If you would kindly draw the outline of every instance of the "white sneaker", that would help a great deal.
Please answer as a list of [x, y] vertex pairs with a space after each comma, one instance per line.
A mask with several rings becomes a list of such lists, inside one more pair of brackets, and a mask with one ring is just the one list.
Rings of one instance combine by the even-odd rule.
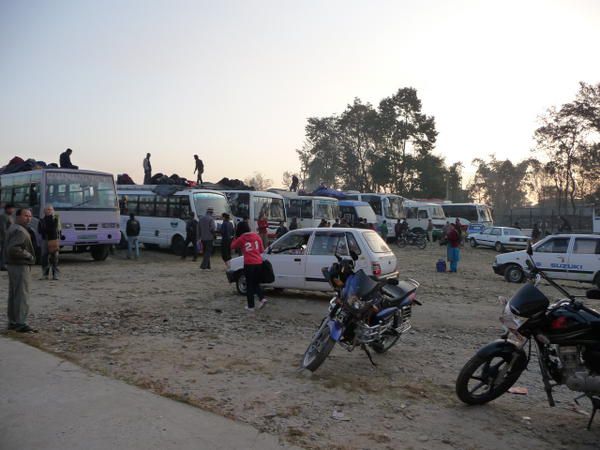
[[251, 308], [247, 306], [245, 306], [245, 311], [246, 309], [249, 313], [253, 313], [255, 312], [255, 308], [253, 307]]
[[262, 298], [264, 299], [261, 299], [258, 305], [258, 309], [262, 309], [267, 303], [267, 299], [266, 298]]

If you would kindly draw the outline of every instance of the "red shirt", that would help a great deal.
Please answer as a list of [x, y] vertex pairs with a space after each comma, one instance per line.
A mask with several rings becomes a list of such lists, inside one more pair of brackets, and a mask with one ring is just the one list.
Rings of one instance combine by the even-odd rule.
[[452, 227], [448, 233], [447, 234], [447, 239], [450, 244], [451, 247], [455, 248], [459, 247], [460, 241], [460, 237], [458, 233], [455, 228]]
[[244, 265], [258, 265], [262, 264], [262, 254], [264, 250], [262, 240], [255, 232], [248, 232], [235, 239], [231, 244], [231, 249], [241, 249], [244, 259]]
[[268, 221], [265, 219], [259, 219], [257, 222], [258, 233], [261, 234], [267, 234], [268, 230]]

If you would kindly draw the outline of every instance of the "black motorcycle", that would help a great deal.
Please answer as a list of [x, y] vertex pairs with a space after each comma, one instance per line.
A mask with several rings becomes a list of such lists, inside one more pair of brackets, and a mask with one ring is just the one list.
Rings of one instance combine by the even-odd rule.
[[397, 239], [397, 244], [400, 248], [404, 248], [408, 245], [416, 246], [420, 249], [425, 249], [427, 245], [426, 235], [422, 233], [410, 232], [404, 233], [406, 234], [401, 234]]
[[[533, 342], [536, 349], [543, 382], [550, 406], [555, 405], [552, 393], [553, 387], [564, 384], [573, 391], [584, 393], [574, 400], [589, 397], [593, 409], [587, 428], [591, 427], [596, 412], [600, 407], [600, 313], [590, 308], [552, 280], [532, 262], [530, 245], [528, 251], [529, 283], [525, 284], [504, 306], [500, 320], [506, 328], [502, 338], [483, 347], [465, 364], [456, 381], [456, 392], [460, 400], [470, 405], [480, 405], [496, 399], [507, 391], [518, 379], [530, 362]], [[552, 304], [537, 286], [542, 278], [566, 297]], [[600, 299], [600, 289], [591, 289], [585, 295], [590, 299]]]
[[358, 255], [352, 254], [353, 261], [339, 258], [331, 267], [322, 269], [323, 274], [335, 291], [335, 296], [331, 299], [328, 313], [322, 321], [302, 359], [302, 367], [314, 371], [322, 364], [337, 342], [349, 352], [359, 347], [365, 351], [371, 363], [375, 365], [367, 346], [379, 353], [384, 353], [396, 344], [402, 334], [411, 328], [411, 311], [413, 303], [420, 304], [416, 299], [416, 293], [419, 283], [413, 280], [406, 281], [390, 280], [376, 280], [367, 275], [363, 270], [354, 271], [354, 262]]

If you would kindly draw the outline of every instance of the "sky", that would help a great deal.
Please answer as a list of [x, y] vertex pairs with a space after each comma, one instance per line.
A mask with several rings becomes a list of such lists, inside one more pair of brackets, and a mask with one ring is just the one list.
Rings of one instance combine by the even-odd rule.
[[333, 0], [311, 1], [182, 1], [0, 0], [0, 166], [15, 155], [52, 162], [68, 147], [73, 148], [72, 162], [83, 168], [130, 174], [139, 183], [143, 178], [142, 161], [147, 151], [152, 154], [153, 171], [193, 178], [193, 154], [198, 154], [205, 164], [205, 180], [216, 181], [224, 177], [245, 179], [258, 171], [280, 187], [283, 172], [300, 170], [296, 150], [303, 146], [306, 118], [339, 114], [357, 97], [374, 105], [404, 87], [416, 88], [424, 113], [435, 117], [438, 138], [435, 151], [449, 162], [464, 161], [468, 179], [471, 159], [492, 154], [517, 161], [529, 156], [539, 118], [549, 107], [573, 100], [581, 82], [600, 83], [600, 0], [532, 1], [376, 1]]

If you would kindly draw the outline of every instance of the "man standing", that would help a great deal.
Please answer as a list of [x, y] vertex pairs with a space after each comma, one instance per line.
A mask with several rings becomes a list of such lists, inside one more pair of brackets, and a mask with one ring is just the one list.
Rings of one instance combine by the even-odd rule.
[[293, 176], [292, 174], [292, 182], [290, 186], [290, 191], [292, 192], [296, 192], [298, 189], [299, 181], [298, 177], [294, 174]]
[[197, 184], [203, 184], [202, 175], [204, 171], [204, 167], [203, 160], [199, 159], [198, 155], [194, 155], [195, 162], [195, 166], [194, 173], [198, 172], [197, 173]]
[[16, 223], [12, 224], [8, 230], [5, 245], [5, 254], [9, 279], [8, 300], [8, 328], [22, 333], [35, 332], [26, 322], [28, 311], [28, 302], [30, 295], [31, 265], [35, 264], [35, 252], [31, 238], [27, 229], [32, 219], [32, 212], [28, 209], [18, 209], [16, 213]]
[[10, 204], [6, 204], [4, 207], [4, 214], [0, 215], [0, 270], [6, 271], [6, 268], [4, 256], [4, 249], [7, 232], [9, 228], [15, 221], [13, 215], [15, 210], [14, 205]]
[[230, 220], [230, 215], [227, 213], [223, 213], [223, 220], [221, 228], [221, 255], [224, 262], [227, 268], [231, 267], [230, 266], [231, 254], [231, 244], [233, 240], [234, 236], [234, 228], [232, 223]]
[[61, 230], [60, 217], [56, 214], [52, 205], [47, 205], [44, 209], [44, 217], [38, 222], [38, 232], [42, 240], [42, 279], [48, 279], [50, 274], [50, 269], [52, 269], [52, 276], [53, 280], [58, 280], [59, 269], [58, 268], [59, 246]]
[[186, 238], [184, 242], [183, 253], [180, 259], [185, 260], [187, 255], [188, 249], [189, 244], [192, 243], [193, 251], [193, 261], [197, 261], [198, 247], [197, 248], [198, 241], [198, 232], [199, 222], [195, 215], [190, 216], [186, 224]]
[[434, 227], [432, 221], [432, 219], [429, 219], [426, 231], [427, 233], [427, 239], [429, 242], [433, 242], [433, 231]]
[[199, 221], [200, 231], [200, 238], [202, 242], [204, 251], [203, 258], [200, 268], [204, 270], [210, 270], [211, 268], [210, 260], [213, 248], [213, 242], [216, 230], [216, 224], [213, 215], [213, 208], [208, 208], [205, 215], [201, 217]]
[[59, 164], [61, 168], [78, 169], [78, 166], [73, 165], [70, 159], [70, 155], [72, 154], [72, 149], [68, 148], [67, 148], [65, 152], [61, 153], [59, 159]]
[[131, 259], [133, 252], [135, 259], [138, 259], [139, 255], [139, 242], [140, 226], [139, 222], [135, 218], [135, 216], [132, 212], [129, 219], [126, 224], [126, 231], [128, 244], [127, 259]]
[[152, 169], [150, 160], [151, 154], [147, 153], [146, 157], [143, 161], [144, 179], [144, 180], [143, 184], [148, 185], [146, 184], [151, 184]]

